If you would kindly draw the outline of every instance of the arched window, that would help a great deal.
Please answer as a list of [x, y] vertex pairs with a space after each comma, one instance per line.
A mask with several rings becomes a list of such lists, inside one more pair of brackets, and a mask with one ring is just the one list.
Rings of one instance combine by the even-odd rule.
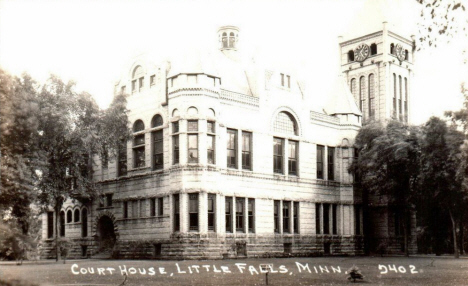
[[60, 236], [63, 237], [65, 236], [65, 213], [66, 212], [62, 211], [61, 210], [59, 218], [60, 228]]
[[407, 62], [409, 58], [409, 54], [408, 50], [405, 50], [405, 59]]
[[375, 94], [374, 87], [374, 74], [370, 74], [369, 76], [368, 83], [368, 87], [369, 109], [369, 118], [371, 118], [372, 119], [375, 115], [375, 105], [374, 98]]
[[73, 211], [69, 210], [67, 212], [67, 223], [71, 223], [72, 221], [72, 212]]
[[371, 43], [370, 49], [371, 55], [376, 55], [377, 53], [377, 46], [374, 42], [372, 45]]
[[350, 87], [351, 93], [352, 93], [355, 100], [356, 101], [358, 101], [357, 96], [356, 80], [354, 77], [352, 80], [351, 78]]
[[397, 119], [397, 107], [396, 103], [397, 93], [397, 82], [396, 75], [394, 72], [393, 77], [393, 84], [394, 82], [393, 89], [394, 89], [393, 96], [393, 119]]
[[[153, 131], [152, 134], [152, 143], [153, 163], [153, 169], [163, 169], [163, 129], [158, 129], [160, 130]], [[155, 115], [152, 120], [152, 128], [161, 127], [162, 127], [163, 123], [163, 120], [161, 115]]]
[[132, 93], [138, 91], [140, 91], [144, 86], [144, 71], [142, 67], [141, 66], [137, 66], [134, 70], [132, 76]]
[[[136, 134], [135, 136], [134, 134], [133, 146], [134, 168], [138, 168], [146, 166], [145, 165], [145, 134]], [[143, 121], [139, 120], [137, 120], [134, 124], [133, 129], [134, 133], [140, 132], [144, 130], [144, 125]]]
[[233, 32], [231, 32], [229, 38], [229, 47], [231, 48], [235, 48], [235, 36]]
[[365, 95], [365, 79], [363, 75], [360, 79], [359, 84], [359, 107], [361, 111], [364, 115], [363, 109], [364, 107]]
[[82, 211], [82, 228], [81, 233], [82, 237], [87, 237], [88, 233], [88, 213], [86, 208], [85, 207]]
[[228, 38], [226, 33], [225, 31], [222, 35], [222, 40], [223, 48], [228, 48]]
[[348, 52], [348, 62], [353, 62], [354, 60], [354, 52], [355, 51], [351, 50], [349, 51]]
[[80, 213], [79, 209], [75, 209], [74, 214], [74, 222], [79, 222], [80, 220]]
[[394, 45], [392, 42], [390, 45], [390, 54], [394, 54]]
[[298, 135], [298, 131], [297, 124], [294, 118], [290, 113], [286, 112], [282, 112], [278, 113], [274, 123], [274, 131], [277, 132], [292, 135]]

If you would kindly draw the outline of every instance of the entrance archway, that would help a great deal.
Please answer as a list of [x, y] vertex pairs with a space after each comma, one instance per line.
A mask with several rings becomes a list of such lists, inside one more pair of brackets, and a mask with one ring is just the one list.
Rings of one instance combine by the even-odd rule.
[[97, 222], [96, 229], [96, 235], [100, 250], [111, 249], [112, 249], [116, 241], [116, 237], [114, 225], [113, 221], [109, 216], [105, 215], [102, 215]]

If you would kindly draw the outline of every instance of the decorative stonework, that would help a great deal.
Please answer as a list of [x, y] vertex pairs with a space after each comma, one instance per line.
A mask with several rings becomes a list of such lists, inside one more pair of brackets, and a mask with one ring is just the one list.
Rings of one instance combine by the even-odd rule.
[[95, 237], [97, 236], [97, 225], [99, 221], [103, 216], [107, 216], [112, 220], [114, 228], [114, 232], [117, 239], [118, 239], [119, 235], [119, 231], [117, 221], [114, 215], [111, 211], [107, 210], [102, 210], [104, 211], [98, 211], [98, 213], [95, 218], [94, 222], [92, 226], [92, 236]]

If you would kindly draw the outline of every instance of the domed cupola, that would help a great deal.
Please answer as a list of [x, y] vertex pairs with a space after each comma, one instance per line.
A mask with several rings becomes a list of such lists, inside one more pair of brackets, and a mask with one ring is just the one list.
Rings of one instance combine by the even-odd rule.
[[223, 26], [218, 29], [218, 37], [221, 51], [226, 50], [237, 50], [237, 45], [239, 34], [239, 28], [234, 26]]

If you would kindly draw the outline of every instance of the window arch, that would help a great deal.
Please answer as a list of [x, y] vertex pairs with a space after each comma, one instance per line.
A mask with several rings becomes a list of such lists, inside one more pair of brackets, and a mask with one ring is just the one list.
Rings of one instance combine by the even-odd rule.
[[152, 128], [158, 127], [163, 125], [163, 119], [161, 115], [158, 114], [156, 115], [152, 118], [151, 125]]
[[197, 108], [192, 106], [193, 107], [189, 107], [187, 111], [187, 114], [190, 115], [196, 115], [198, 114], [198, 110]]
[[390, 45], [390, 54], [394, 54], [394, 45], [392, 42]]
[[60, 236], [63, 237], [65, 236], [65, 212], [63, 211], [61, 211], [59, 216], [60, 228]]
[[377, 46], [374, 42], [372, 45], [371, 43], [370, 50], [370, 54], [372, 55], [376, 55], [377, 53]]
[[179, 116], [179, 112], [178, 109], [174, 109], [172, 113], [172, 117], [178, 117]]
[[87, 237], [88, 235], [88, 213], [87, 208], [83, 208], [82, 213], [81, 211], [82, 221], [82, 228], [81, 233], [82, 237]]
[[215, 109], [209, 108], [208, 111], [207, 115], [208, 117], [212, 117], [214, 118], [216, 114], [214, 110]]
[[374, 87], [374, 74], [370, 74], [368, 80], [368, 96], [369, 104], [369, 118], [373, 118], [375, 115], [375, 105], [374, 98], [375, 94]]
[[355, 51], [351, 50], [349, 51], [348, 52], [348, 62], [350, 62], [354, 61], [354, 52]]
[[[157, 130], [152, 132], [151, 137], [152, 135], [152, 155], [153, 159], [152, 160], [153, 168], [154, 170], [159, 169], [163, 169], [163, 129], [159, 129]], [[153, 117], [151, 125], [153, 128], [157, 127], [161, 127], [163, 124], [163, 119], [161, 115], [158, 114]]]
[[74, 222], [79, 222], [80, 220], [80, 213], [79, 209], [75, 209], [74, 214]]
[[69, 210], [67, 212], [67, 223], [71, 223], [72, 221], [72, 212], [73, 211]]
[[133, 70], [132, 77], [132, 92], [140, 91], [144, 86], [144, 72], [143, 68], [139, 65]]
[[275, 132], [283, 133], [293, 135], [298, 135], [298, 130], [296, 121], [294, 117], [288, 112], [282, 111], [276, 116], [274, 124], [274, 128], [273, 128]]
[[[145, 165], [145, 134], [136, 134], [138, 135], [134, 135], [133, 144], [133, 156], [134, 168], [138, 168], [146, 166]], [[134, 133], [142, 131], [145, 129], [144, 124], [142, 120], [137, 120], [134, 124], [133, 129]]]

